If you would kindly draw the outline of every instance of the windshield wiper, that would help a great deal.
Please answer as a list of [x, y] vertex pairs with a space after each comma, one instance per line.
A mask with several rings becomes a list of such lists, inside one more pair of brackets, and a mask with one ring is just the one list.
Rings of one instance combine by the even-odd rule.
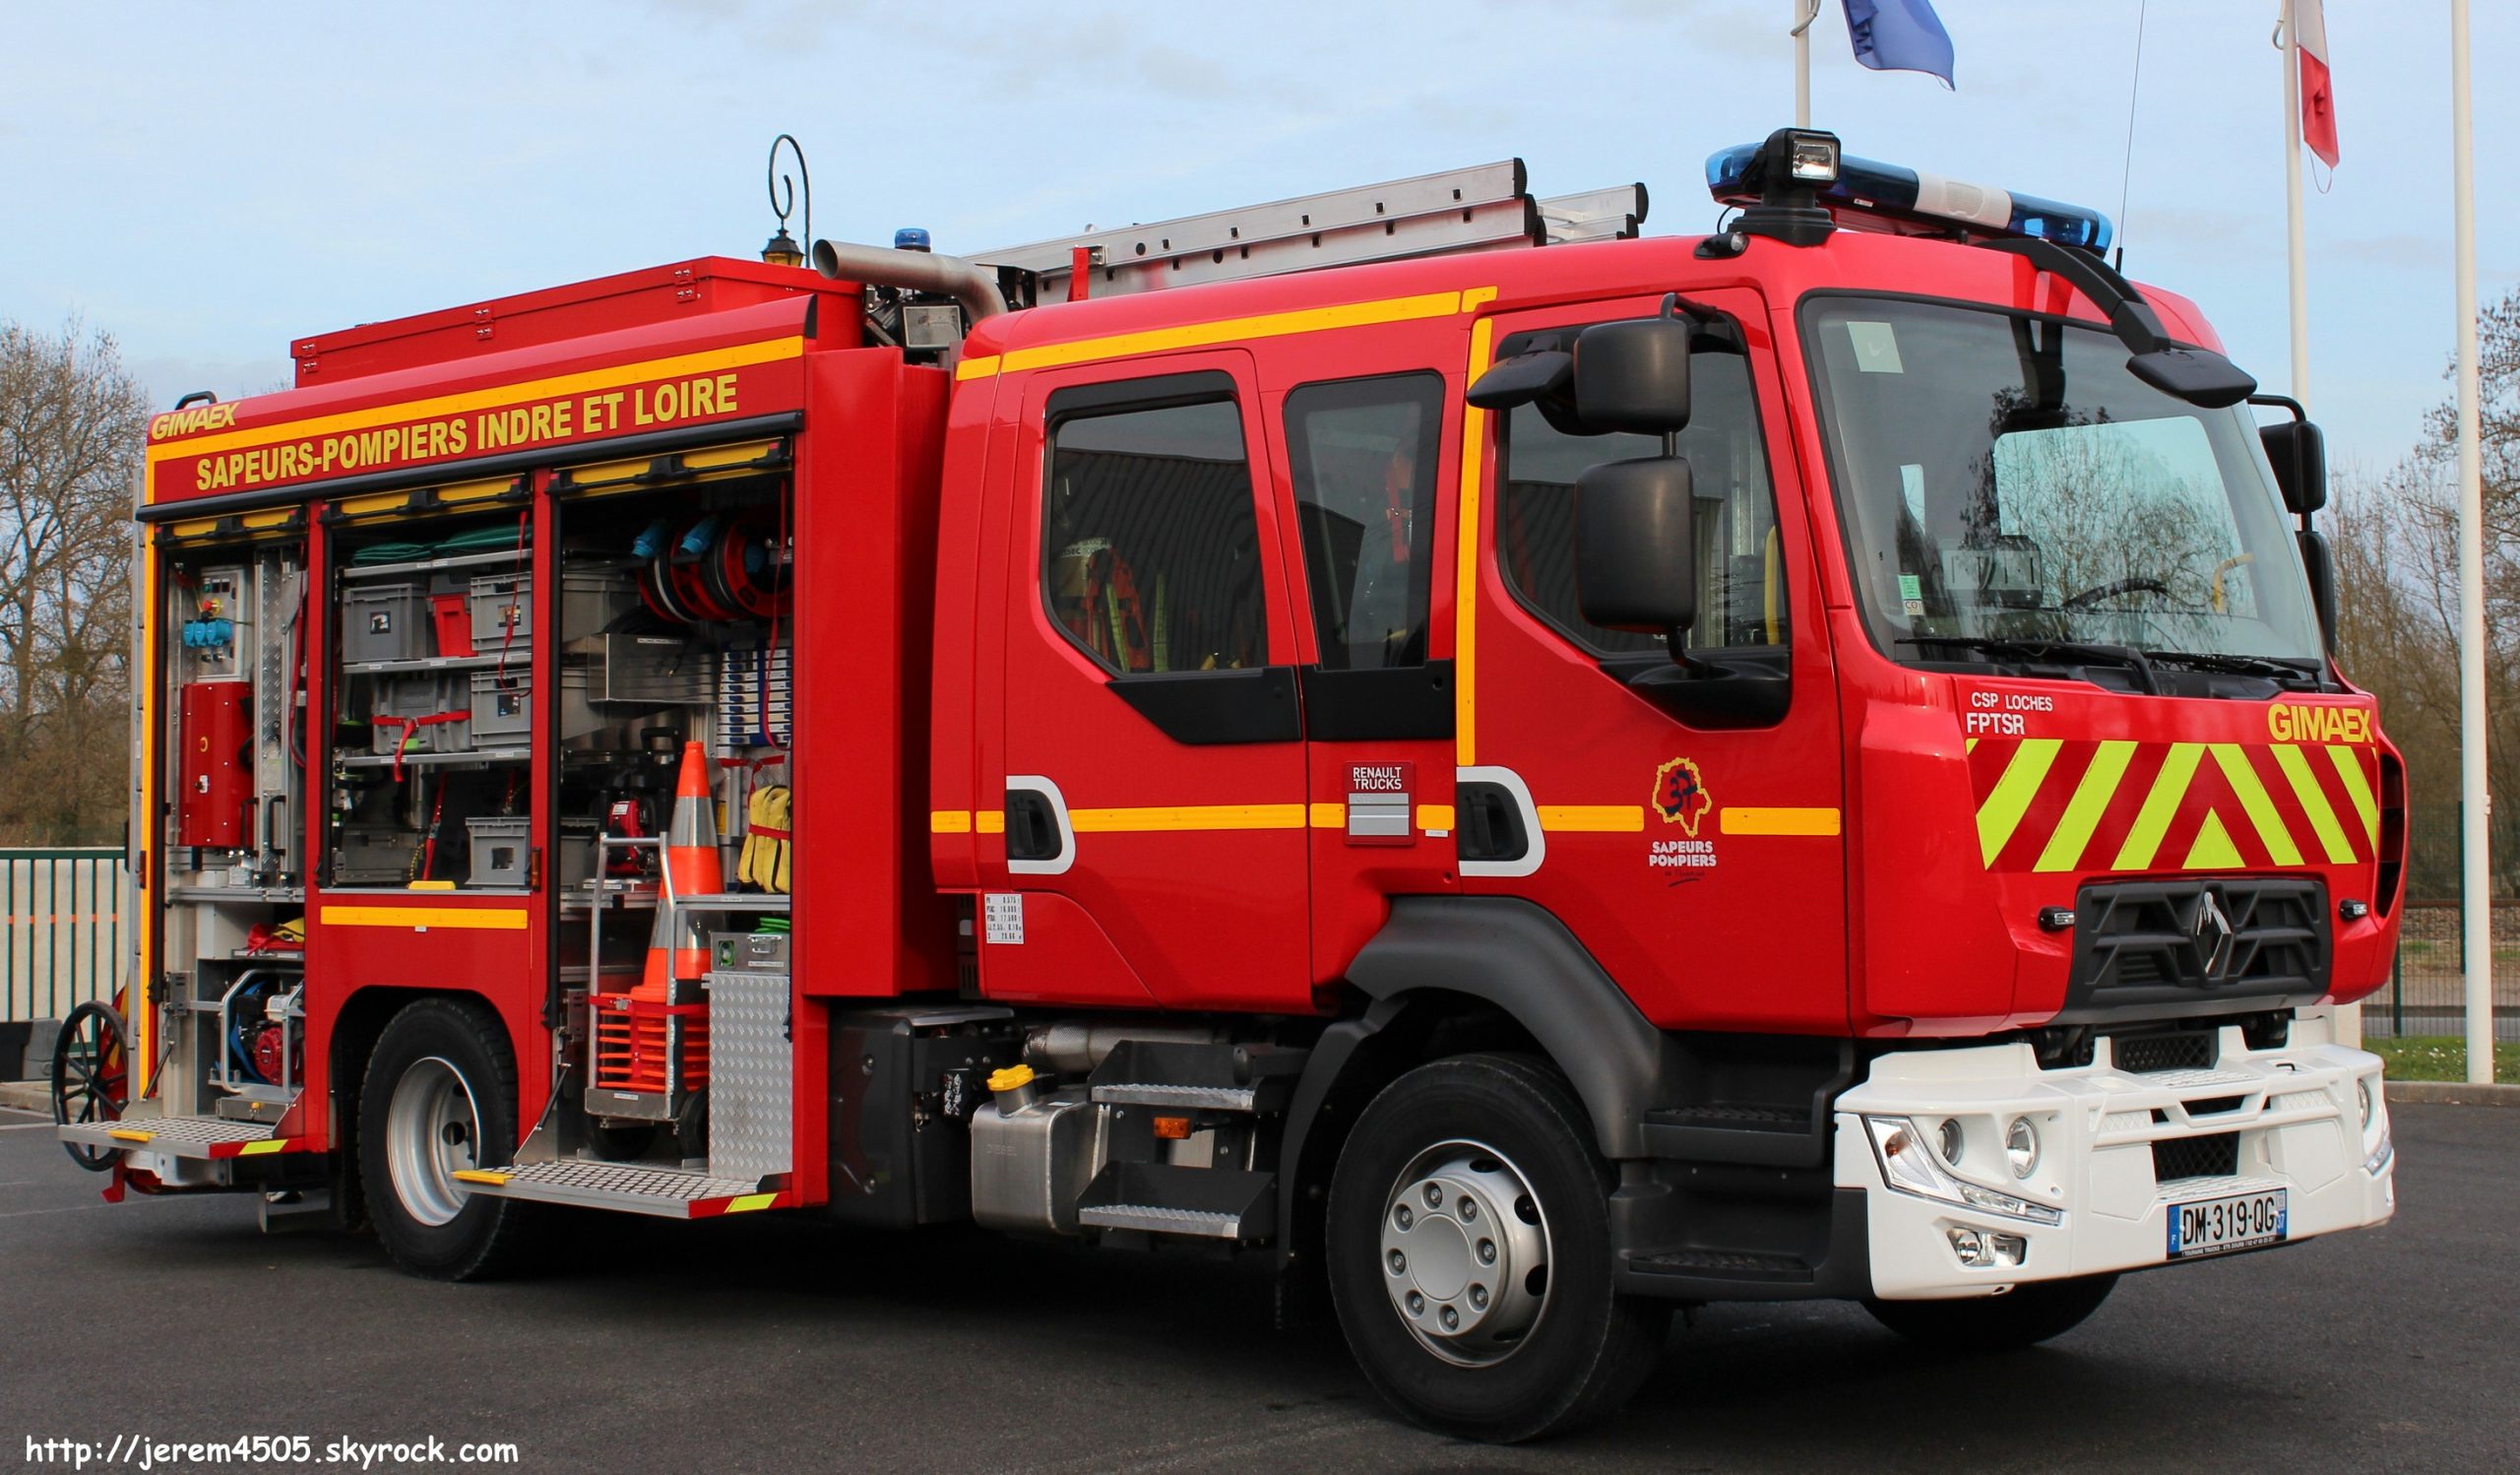
[[2102, 664], [2121, 667], [2137, 673], [2140, 688], [2149, 694], [2158, 692], [2158, 684], [2147, 653], [2129, 646], [2034, 638], [1950, 635], [1915, 635], [1895, 638], [1894, 643], [1969, 650], [1994, 658], [2077, 664]]
[[2166, 651], [2143, 651], [2149, 660], [2219, 673], [2267, 677], [2289, 686], [2300, 683], [2316, 690], [2325, 684], [2318, 672], [2283, 660], [2237, 654]]

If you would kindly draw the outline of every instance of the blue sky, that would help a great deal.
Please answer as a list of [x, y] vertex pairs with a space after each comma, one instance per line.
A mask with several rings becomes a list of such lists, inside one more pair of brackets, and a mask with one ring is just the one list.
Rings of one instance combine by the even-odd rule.
[[[160, 404], [191, 387], [248, 394], [285, 382], [290, 338], [701, 253], [753, 253], [772, 226], [761, 170], [770, 138], [793, 131], [809, 154], [819, 234], [884, 242], [897, 224], [926, 225], [942, 251], [983, 248], [1520, 156], [1543, 195], [1641, 179], [1654, 191], [1649, 233], [1698, 232], [1715, 219], [1700, 174], [1707, 154], [1792, 120], [1791, 0], [1369, 0], [1173, 6], [667, 0], [389, 6], [22, 3], [0, 53], [0, 317], [47, 327], [74, 312], [113, 333]], [[2308, 202], [2313, 403], [2342, 462], [2377, 469], [2401, 455], [2442, 395], [2451, 336], [2447, 0], [2328, 0], [2344, 164]], [[2269, 45], [2276, 0], [2150, 0], [2124, 241], [2129, 272], [2198, 298], [2245, 366], [2274, 388], [2288, 380], [2280, 57]], [[1850, 152], [2097, 207], [2118, 217], [2139, 0], [1937, 0], [1958, 50], [1956, 93], [1923, 76], [1858, 69], [1833, 0], [1815, 32], [1814, 123], [1845, 135]], [[2476, 5], [2481, 275], [2488, 299], [2520, 284], [2520, 193], [2498, 186], [2494, 140], [2520, 136], [2520, 91], [2494, 87], [2520, 42], [2520, 5]]]

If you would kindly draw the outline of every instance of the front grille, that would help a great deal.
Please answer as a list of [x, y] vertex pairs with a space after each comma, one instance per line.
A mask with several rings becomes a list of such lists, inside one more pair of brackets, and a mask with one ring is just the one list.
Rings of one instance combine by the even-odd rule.
[[2157, 1184], [2187, 1178], [2236, 1176], [2237, 1171], [2239, 1139], [2237, 1131], [2207, 1136], [2187, 1137], [2156, 1141], [2152, 1147]]
[[2177, 1069], [2208, 1069], [2215, 1063], [2216, 1040], [2212, 1032], [2193, 1032], [2113, 1040], [2113, 1051], [2116, 1069], [2141, 1074]]
[[2077, 897], [2073, 961], [2060, 1023], [2098, 1022], [2112, 1018], [2197, 1016], [2311, 1003], [2327, 993], [2331, 943], [2324, 883], [2316, 879], [2219, 878], [2208, 880], [2113, 882], [2086, 885]]

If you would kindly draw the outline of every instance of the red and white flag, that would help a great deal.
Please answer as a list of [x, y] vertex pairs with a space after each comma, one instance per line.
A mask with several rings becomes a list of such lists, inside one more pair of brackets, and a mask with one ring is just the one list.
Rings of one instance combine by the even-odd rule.
[[2320, 160], [2332, 168], [2339, 162], [2339, 147], [2326, 36], [2321, 0], [2293, 0], [2296, 46], [2299, 54], [2302, 140]]

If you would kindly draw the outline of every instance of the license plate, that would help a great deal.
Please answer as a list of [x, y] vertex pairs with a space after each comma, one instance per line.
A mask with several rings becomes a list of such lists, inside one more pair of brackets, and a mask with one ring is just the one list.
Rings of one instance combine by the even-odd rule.
[[2171, 1204], [2167, 1213], [2167, 1256], [2173, 1259], [2231, 1251], [2280, 1243], [2287, 1238], [2288, 1194], [2286, 1189], [2272, 1189]]

